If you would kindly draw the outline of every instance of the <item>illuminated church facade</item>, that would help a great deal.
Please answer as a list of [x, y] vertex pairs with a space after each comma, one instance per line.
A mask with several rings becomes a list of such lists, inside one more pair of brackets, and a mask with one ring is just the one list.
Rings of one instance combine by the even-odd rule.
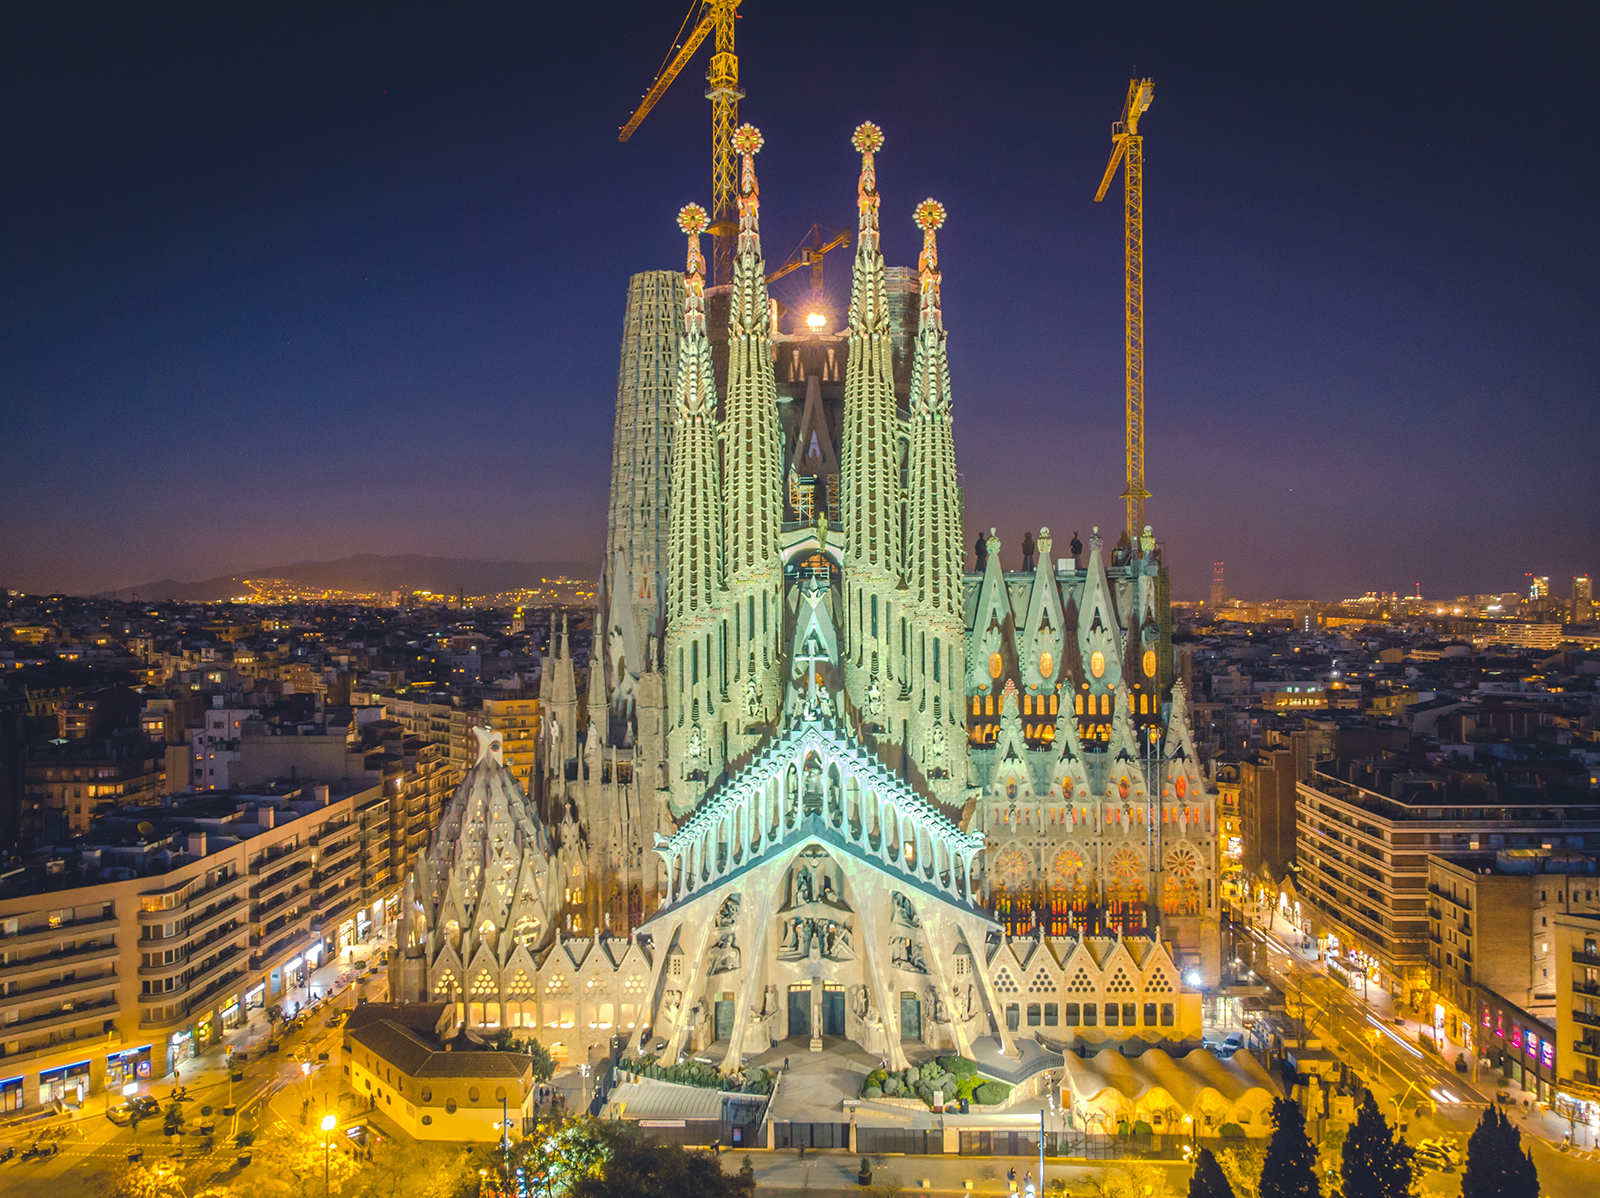
[[[769, 297], [759, 234], [758, 132], [741, 126], [740, 225], [731, 285], [708, 289], [699, 243], [707, 215], [691, 204], [678, 217], [688, 239], [686, 271], [640, 274], [631, 282], [619, 389], [606, 565], [586, 686], [562, 628], [544, 665], [538, 792], [501, 821], [529, 850], [501, 872], [510, 897], [455, 897], [445, 917], [440, 882], [462, 850], [447, 843], [412, 897], [406, 990], [469, 1003], [469, 1022], [539, 1027], [568, 1049], [623, 1034], [663, 1054], [710, 1051], [730, 1067], [783, 1041], [846, 1037], [900, 1066], [919, 1048], [969, 1053], [982, 1036], [1015, 1054], [1017, 1040], [1177, 1040], [1199, 1036], [1199, 987], [1218, 981], [1217, 817], [1172, 674], [1165, 573], [1150, 534], [1108, 549], [1097, 533], [1062, 557], [1048, 529], [1037, 532], [1037, 563], [1007, 571], [992, 529], [977, 572], [967, 573], [937, 241], [945, 210], [931, 199], [913, 209], [924, 243], [916, 270], [887, 267], [879, 247], [878, 127], [864, 123], [851, 141], [861, 158], [854, 267], [848, 309], [836, 333], [826, 318], [782, 331], [782, 308]], [[452, 804], [478, 803], [501, 782], [487, 748]], [[486, 870], [455, 870], [459, 890], [487, 884]]]

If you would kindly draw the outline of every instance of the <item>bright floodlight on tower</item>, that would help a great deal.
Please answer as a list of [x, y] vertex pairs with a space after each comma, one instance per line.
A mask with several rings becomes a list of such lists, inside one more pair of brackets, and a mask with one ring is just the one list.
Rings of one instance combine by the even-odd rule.
[[827, 323], [827, 319], [825, 315], [819, 312], [812, 312], [807, 316], [806, 321], [807, 325], [814, 329], [822, 329]]

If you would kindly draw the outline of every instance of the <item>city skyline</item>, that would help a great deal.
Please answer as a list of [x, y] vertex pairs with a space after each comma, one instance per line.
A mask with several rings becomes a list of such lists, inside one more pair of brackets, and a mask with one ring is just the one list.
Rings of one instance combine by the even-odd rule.
[[[1347, 14], [1315, 26], [1277, 13], [1210, 27], [1178, 9], [1148, 10], [1143, 24], [1034, 17], [1029, 33], [967, 26], [955, 8], [875, 12], [793, 87], [792, 20], [752, 5], [740, 25], [744, 107], [769, 138], [762, 162], [770, 268], [811, 223], [850, 224], [849, 128], [869, 117], [884, 127], [885, 248], [893, 264], [915, 260], [911, 204], [932, 193], [951, 210], [942, 238], [968, 536], [995, 525], [1012, 560], [1024, 529], [1116, 530], [1121, 512], [1121, 239], [1118, 207], [1090, 202], [1129, 73], [1157, 80], [1146, 133], [1150, 515], [1183, 599], [1204, 597], [1213, 560], [1228, 559], [1231, 592], [1333, 599], [1374, 588], [1446, 595], [1515, 590], [1529, 571], [1563, 582], [1592, 570], [1600, 542], [1581, 512], [1594, 501], [1580, 447], [1593, 438], [1594, 228], [1564, 214], [1594, 168], [1584, 95], [1552, 104], [1540, 87], [1586, 39], [1573, 13], [1497, 26], [1468, 12], [1440, 31], [1419, 15]], [[604, 471], [626, 276], [676, 262], [675, 210], [708, 194], [704, 102], [691, 87], [669, 95], [628, 146], [613, 139], [669, 34], [670, 15], [637, 5], [606, 29], [502, 14], [361, 21], [290, 11], [255, 29], [219, 13], [113, 14], [86, 31], [40, 15], [5, 83], [19, 118], [7, 136], [23, 187], [7, 224], [7, 441], [0, 586], [85, 592], [362, 551], [541, 560], [591, 557], [605, 516]], [[1016, 427], [1060, 428], [1018, 486]], [[1550, 143], [1564, 145], [1563, 190], [1531, 186]], [[848, 258], [828, 262], [829, 298], [842, 297]], [[599, 61], [546, 50], [544, 44], [591, 46]], [[1005, 77], [972, 68], [1005, 57]]]

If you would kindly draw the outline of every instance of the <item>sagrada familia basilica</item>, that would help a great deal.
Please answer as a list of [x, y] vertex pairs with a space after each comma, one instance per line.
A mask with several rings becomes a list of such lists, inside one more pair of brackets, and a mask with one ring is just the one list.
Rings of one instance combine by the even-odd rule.
[[968, 1052], [984, 1036], [1014, 1056], [1017, 1041], [1180, 1040], [1199, 1036], [1200, 989], [1218, 981], [1217, 819], [1173, 671], [1166, 575], [1152, 535], [1063, 545], [1045, 528], [1013, 571], [992, 528], [967, 573], [937, 241], [945, 209], [929, 199], [909, 212], [924, 237], [917, 269], [887, 267], [880, 247], [879, 128], [863, 123], [851, 141], [861, 160], [855, 256], [848, 311], [837, 332], [824, 313], [792, 322], [768, 293], [759, 229], [758, 131], [742, 125], [739, 227], [732, 283], [708, 288], [699, 242], [708, 217], [693, 203], [678, 214], [688, 242], [685, 272], [646, 272], [631, 280], [619, 387], [606, 561], [589, 676], [576, 671], [565, 625], [554, 634], [542, 681], [541, 764], [532, 797], [522, 792], [490, 732], [408, 889], [398, 991], [416, 998], [454, 998], [474, 1025], [528, 1027], [569, 1055], [620, 1036], [642, 1051], [710, 1053], [728, 1067], [790, 1039], [798, 1051], [844, 1036], [899, 1067], [919, 1048]]

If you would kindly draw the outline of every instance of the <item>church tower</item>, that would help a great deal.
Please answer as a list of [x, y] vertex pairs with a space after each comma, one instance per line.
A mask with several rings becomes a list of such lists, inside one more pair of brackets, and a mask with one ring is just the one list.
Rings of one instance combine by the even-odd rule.
[[963, 702], [965, 691], [961, 676], [965, 634], [963, 618], [961, 578], [963, 529], [953, 445], [951, 395], [941, 304], [941, 282], [935, 233], [945, 220], [944, 206], [930, 198], [917, 206], [913, 217], [925, 236], [919, 261], [920, 309], [911, 380], [905, 572], [915, 635], [904, 670], [911, 683], [910, 757], [917, 763], [931, 791], [946, 802], [956, 802], [965, 782]]
[[699, 247], [699, 235], [707, 226], [707, 214], [698, 204], [687, 204], [679, 214], [679, 226], [688, 236], [683, 335], [679, 345], [675, 398], [676, 409], [671, 484], [667, 651], [670, 684], [668, 754], [673, 767], [671, 808], [677, 817], [690, 810], [725, 765], [726, 749], [722, 709], [727, 689], [725, 646], [722, 503], [718, 454], [715, 381], [705, 313], [705, 263]]
[[759, 233], [759, 192], [753, 158], [764, 142], [759, 131], [747, 123], [734, 132], [733, 145], [742, 157], [739, 201], [740, 226], [734, 263], [729, 314], [727, 379], [723, 421], [725, 486], [723, 514], [729, 611], [722, 621], [722, 635], [729, 638], [731, 684], [726, 719], [730, 752], [734, 756], [753, 748], [778, 705], [780, 607], [782, 578], [779, 544], [782, 517], [781, 468], [782, 448], [772, 350], [772, 320]]
[[841, 451], [841, 511], [844, 553], [845, 681], [851, 701], [862, 716], [862, 726], [899, 739], [887, 703], [892, 675], [891, 649], [897, 644], [892, 632], [906, 593], [900, 588], [903, 527], [898, 445], [899, 424], [893, 374], [892, 337], [884, 259], [881, 251], [874, 157], [885, 141], [881, 129], [868, 121], [857, 127], [851, 141], [863, 159], [858, 184], [858, 236], [848, 317], [849, 330]]
[[[630, 692], [641, 672], [646, 642], [661, 635], [664, 583], [668, 555], [670, 463], [674, 415], [675, 371], [684, 299], [684, 277], [676, 271], [647, 271], [634, 275], [629, 282], [618, 384], [603, 585], [609, 613], [631, 612], [634, 618], [625, 635], [638, 646], [624, 666], [630, 678], [620, 685], [611, 678], [611, 693]], [[607, 654], [606, 668], [614, 675], [619, 667]]]

